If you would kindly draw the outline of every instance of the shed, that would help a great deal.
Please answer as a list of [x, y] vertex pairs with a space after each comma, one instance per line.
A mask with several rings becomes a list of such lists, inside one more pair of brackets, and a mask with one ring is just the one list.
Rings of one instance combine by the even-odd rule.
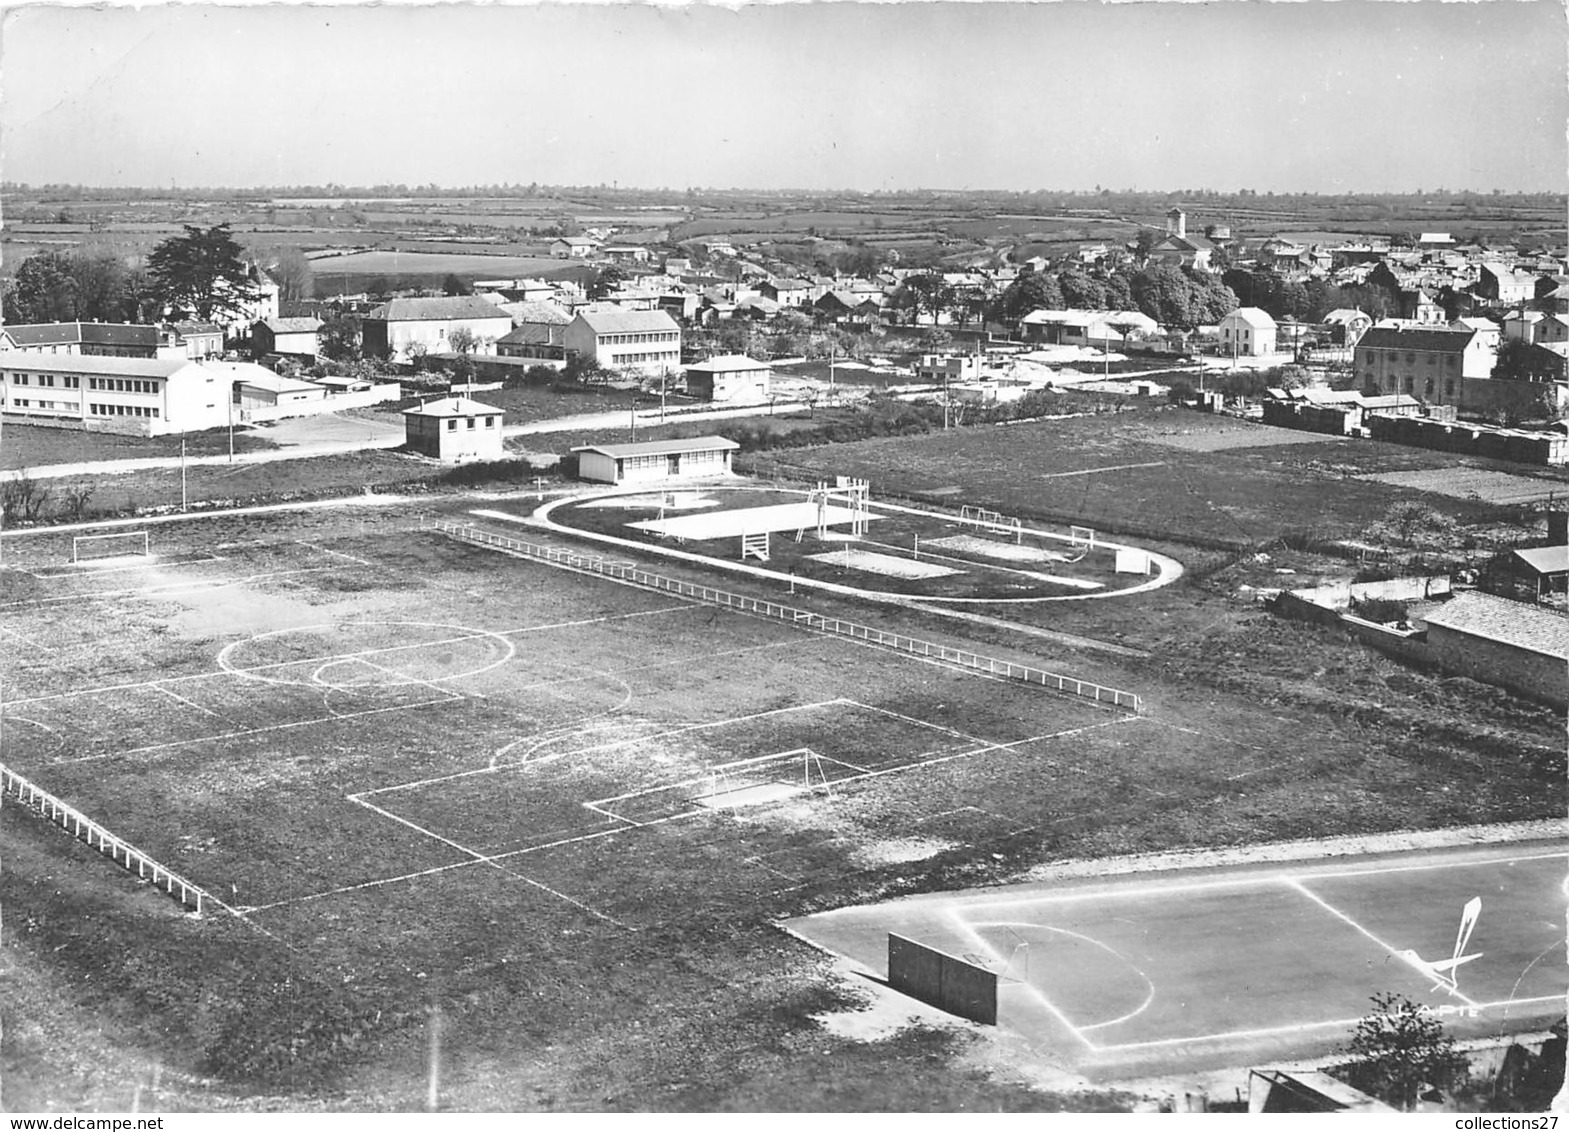
[[1564, 592], [1569, 589], [1569, 544], [1516, 550], [1511, 554], [1512, 564], [1516, 573], [1533, 581], [1537, 599], [1541, 600], [1544, 593]]
[[571, 450], [579, 456], [579, 477], [586, 479], [613, 484], [658, 481], [730, 474], [732, 454], [740, 445], [724, 437], [707, 436], [687, 439], [671, 439], [647, 442], [576, 447]]
[[441, 460], [455, 462], [478, 459], [500, 459], [504, 456], [502, 440], [503, 410], [461, 396], [453, 396], [433, 401], [405, 410], [406, 446], [412, 451]]

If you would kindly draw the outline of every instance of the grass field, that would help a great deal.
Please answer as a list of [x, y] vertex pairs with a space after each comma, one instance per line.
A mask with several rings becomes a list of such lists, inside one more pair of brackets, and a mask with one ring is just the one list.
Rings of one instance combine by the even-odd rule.
[[379, 250], [314, 259], [311, 264], [313, 276], [324, 283], [336, 276], [398, 275], [456, 273], [498, 278], [526, 275], [546, 270], [558, 270], [567, 265], [562, 260], [546, 257], [410, 252]]
[[[1407, 719], [1259, 701], [1253, 690], [1187, 682], [1177, 670], [1056, 650], [1044, 658], [1147, 693], [1151, 710], [1136, 718], [1044, 692], [412, 533], [393, 511], [374, 523], [328, 513], [171, 523], [154, 531], [155, 559], [73, 571], [64, 534], [6, 539], [1, 759], [243, 911], [196, 920], [53, 829], [14, 817], [3, 828], [6, 943], [36, 965], [22, 993], [72, 1022], [52, 1030], [6, 1025], [9, 1104], [118, 1107], [155, 1061], [173, 1082], [214, 1078], [203, 1101], [169, 1083], [165, 1106], [288, 1092], [339, 1107], [421, 1107], [428, 1018], [442, 1016], [444, 1102], [455, 1108], [1048, 1108], [1114, 1106], [1109, 1095], [1056, 1096], [973, 1066], [970, 1038], [915, 1029], [869, 1044], [831, 1035], [812, 1016], [857, 1001], [816, 956], [774, 932], [774, 919], [895, 895], [997, 881], [1061, 857], [1556, 813], [1562, 786], [1538, 761], [1561, 724], [1498, 705], [1509, 725], [1489, 748], [1411, 731]], [[117, 1057], [59, 1058], [97, 1032]]]
[[[801, 475], [848, 474], [872, 479], [874, 491], [924, 494], [963, 483], [966, 501], [1008, 513], [1098, 526], [1104, 530], [1202, 545], [1247, 547], [1265, 544], [1289, 531], [1314, 529], [1326, 537], [1353, 538], [1400, 499], [1422, 498], [1463, 523], [1488, 523], [1510, 514], [1487, 502], [1427, 496], [1356, 478], [1361, 474], [1399, 469], [1493, 466], [1519, 472], [1516, 466], [1363, 441], [1305, 438], [1303, 434], [1170, 408], [1149, 408], [984, 430], [956, 430], [914, 438], [898, 437], [755, 457], [757, 468], [781, 467]], [[1543, 468], [1530, 473], [1557, 477]]]
[[[229, 433], [227, 429], [154, 437], [128, 436], [9, 423], [0, 437], [0, 470], [14, 470], [55, 464], [179, 455], [183, 441], [187, 454], [193, 456], [226, 454], [229, 450]], [[278, 447], [262, 433], [238, 427], [234, 432], [234, 451], [238, 453]]]

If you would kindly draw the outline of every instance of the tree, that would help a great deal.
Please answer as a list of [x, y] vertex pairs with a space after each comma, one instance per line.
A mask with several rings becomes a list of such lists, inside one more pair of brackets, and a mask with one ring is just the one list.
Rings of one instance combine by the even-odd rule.
[[185, 235], [166, 238], [148, 256], [148, 266], [158, 298], [175, 317], [193, 316], [208, 322], [216, 315], [242, 316], [248, 304], [258, 297], [240, 248], [226, 223], [207, 228], [184, 224]]
[[311, 298], [315, 292], [310, 264], [299, 247], [287, 246], [276, 249], [270, 274], [280, 287], [279, 299], [289, 301], [297, 301]]
[[443, 282], [443, 293], [448, 296], [462, 296], [472, 293], [472, 287], [467, 284], [454, 273], [448, 273]]
[[462, 355], [467, 355], [477, 350], [480, 344], [480, 336], [470, 328], [459, 326], [449, 336], [449, 344], [452, 350]]
[[587, 294], [590, 299], [596, 300], [605, 298], [625, 282], [626, 274], [620, 267], [612, 264], [601, 268], [588, 283]]
[[74, 287], [74, 318], [85, 321], [118, 321], [123, 315], [127, 290], [128, 274], [124, 260], [108, 252], [83, 248], [70, 256], [70, 272]]
[[1534, 381], [1561, 381], [1566, 379], [1564, 359], [1551, 351], [1520, 339], [1507, 339], [1499, 344], [1495, 365], [1491, 376], [1496, 379]]
[[1076, 268], [1059, 274], [1058, 281], [1065, 304], [1070, 308], [1096, 310], [1105, 309], [1106, 290], [1103, 282]]
[[1396, 992], [1372, 996], [1373, 1012], [1360, 1020], [1353, 1029], [1351, 1040], [1343, 1050], [1351, 1058], [1340, 1070], [1347, 1083], [1407, 1112], [1412, 1109], [1425, 1085], [1450, 1092], [1465, 1082], [1470, 1066], [1428, 1008], [1414, 1003]]
[[43, 252], [30, 256], [19, 265], [11, 291], [6, 295], [5, 321], [16, 324], [68, 321], [75, 318], [75, 282], [69, 257], [58, 252]]
[[357, 361], [362, 357], [361, 324], [359, 318], [339, 313], [325, 319], [318, 336], [319, 348], [323, 357], [335, 361]]
[[911, 309], [914, 313], [915, 321], [919, 322], [922, 310], [930, 313], [934, 326], [943, 312], [951, 308], [955, 301], [955, 293], [940, 275], [930, 273], [908, 276], [892, 297], [896, 309]]
[[1048, 309], [1061, 309], [1065, 304], [1060, 286], [1052, 275], [1031, 271], [1022, 272], [1006, 289], [993, 309], [993, 318], [1012, 324], [1035, 310]]

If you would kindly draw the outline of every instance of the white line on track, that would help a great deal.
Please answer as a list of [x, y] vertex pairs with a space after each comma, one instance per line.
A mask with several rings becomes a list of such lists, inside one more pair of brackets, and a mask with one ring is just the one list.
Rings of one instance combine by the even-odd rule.
[[57, 651], [54, 647], [42, 644], [5, 625], [0, 625], [0, 631], [37, 650], [49, 652]]
[[[1075, 1039], [1092, 1052], [1099, 1052], [1100, 1048], [1084, 1035], [1080, 1027], [1074, 1023], [1033, 983], [1026, 981], [1021, 984], [1027, 994], [1054, 1017]], [[959, 930], [967, 935], [1000, 967], [1006, 968], [1006, 960], [993, 949], [989, 943], [962, 915], [957, 906], [951, 905], [945, 910], [951, 921]]]
[[[1420, 975], [1428, 978], [1427, 974], [1412, 958], [1381, 939], [1351, 917], [1312, 892], [1294, 877], [1282, 877], [1282, 883], [1296, 890], [1351, 927], [1391, 955], [1405, 963]], [[1470, 1007], [1477, 1008], [1478, 1004], [1457, 990], [1450, 990], [1452, 995]]]
[[1364, 869], [1335, 870], [1313, 873], [1294, 872], [1294, 876], [1301, 880], [1325, 880], [1340, 877], [1354, 877], [1370, 875], [1382, 875], [1395, 872], [1407, 872], [1487, 866], [1497, 864], [1512, 864], [1550, 859], [1569, 860], [1569, 852], [1558, 851], [1505, 857], [1485, 857], [1473, 860], [1436, 862], [1410, 865], [1385, 865]]

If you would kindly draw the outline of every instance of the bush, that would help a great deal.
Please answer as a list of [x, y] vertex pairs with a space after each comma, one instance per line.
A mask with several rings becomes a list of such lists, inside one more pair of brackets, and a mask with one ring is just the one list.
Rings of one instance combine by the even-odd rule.
[[1378, 598], [1367, 598], [1353, 603], [1357, 615], [1366, 620], [1381, 624], [1387, 624], [1406, 621], [1408, 617], [1408, 607], [1404, 601]]

